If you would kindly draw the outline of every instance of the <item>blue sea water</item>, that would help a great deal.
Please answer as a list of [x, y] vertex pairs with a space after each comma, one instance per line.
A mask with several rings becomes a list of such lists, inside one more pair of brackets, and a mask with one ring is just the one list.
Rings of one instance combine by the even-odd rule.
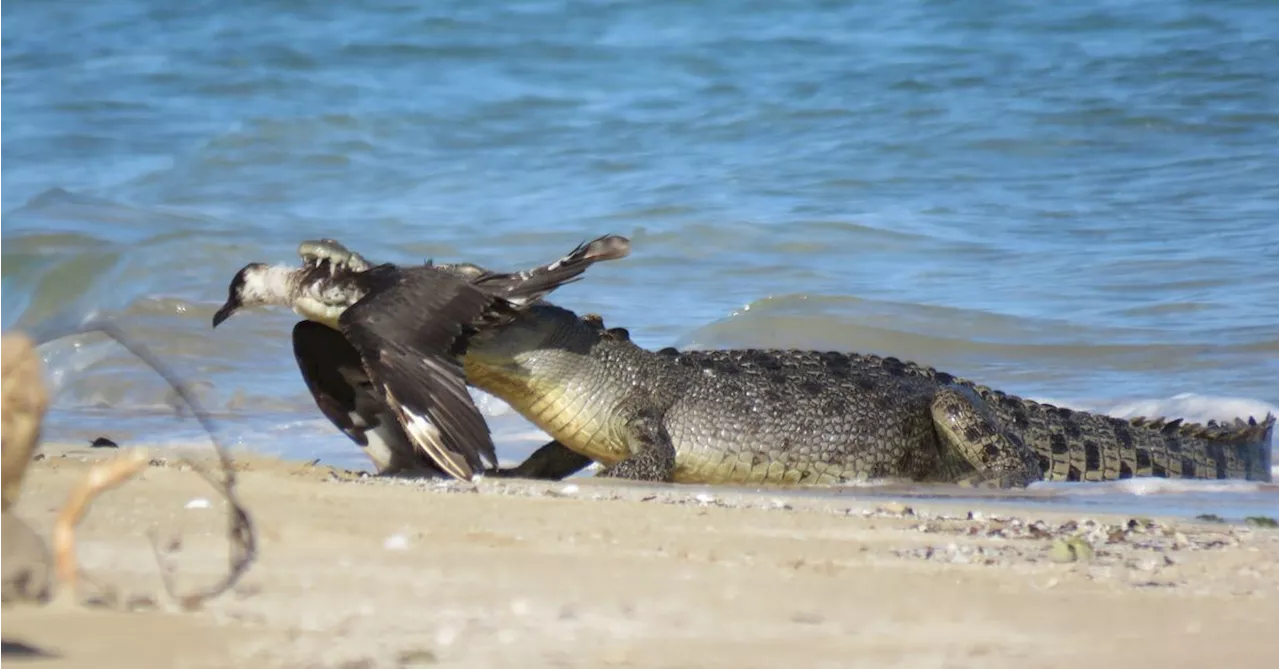
[[[586, 280], [557, 292], [555, 301], [626, 327], [643, 346], [793, 346], [881, 353], [916, 360], [1033, 398], [1124, 415], [1163, 413], [1200, 420], [1277, 411], [1278, 329], [1277, 5], [1262, 1], [888, 2], [665, 0], [602, 2], [191, 2], [108, 0], [95, 3], [14, 1], [2, 5], [3, 325], [43, 331], [95, 311], [114, 318], [196, 384], [228, 439], [265, 451], [362, 467], [361, 455], [319, 415], [301, 383], [287, 340], [293, 316], [273, 311], [241, 316], [214, 332], [208, 325], [233, 273], [249, 261], [290, 261], [300, 239], [333, 236], [378, 261], [467, 260], [505, 269], [548, 261], [584, 239], [612, 231], [633, 238], [632, 257], [593, 268]], [[42, 349], [59, 392], [50, 420], [50, 438], [81, 439], [106, 434], [126, 443], [199, 438], [191, 418], [174, 415], [172, 390], [119, 348], [81, 336], [49, 343]], [[493, 399], [481, 397], [507, 461], [534, 448], [540, 435]], [[1275, 514], [1274, 486], [1255, 503]]]

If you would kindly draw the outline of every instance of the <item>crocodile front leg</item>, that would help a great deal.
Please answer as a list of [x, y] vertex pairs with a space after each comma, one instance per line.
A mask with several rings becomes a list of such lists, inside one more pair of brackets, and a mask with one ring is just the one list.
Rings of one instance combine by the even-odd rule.
[[599, 476], [650, 482], [672, 482], [676, 463], [676, 451], [673, 443], [663, 424], [660, 412], [641, 410], [627, 421], [625, 437], [630, 456], [601, 470]]
[[972, 466], [976, 471], [959, 478], [956, 482], [962, 485], [978, 487], [1023, 487], [1041, 478], [1041, 471], [1034, 452], [1019, 439], [1001, 430], [984, 401], [973, 390], [960, 386], [952, 386], [938, 390], [931, 404], [931, 412], [935, 428], [943, 446]]
[[525, 461], [513, 468], [491, 470], [487, 475], [502, 478], [522, 478], [544, 480], [560, 480], [581, 470], [592, 463], [591, 459], [567, 448], [557, 440], [553, 440], [536, 450]]

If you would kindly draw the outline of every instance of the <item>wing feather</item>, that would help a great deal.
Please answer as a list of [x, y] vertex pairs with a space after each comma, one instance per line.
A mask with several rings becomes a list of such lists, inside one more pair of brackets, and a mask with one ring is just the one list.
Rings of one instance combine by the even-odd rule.
[[[376, 424], [379, 399], [374, 397], [359, 353], [350, 345], [342, 334], [326, 326], [310, 321], [301, 321], [295, 325], [293, 332], [293, 344], [296, 361], [305, 383], [323, 414], [336, 426], [361, 446], [368, 445], [364, 430]], [[362, 418], [363, 425], [356, 422]]]
[[374, 387], [360, 356], [342, 333], [315, 322], [303, 321], [295, 325], [293, 336], [294, 353], [302, 376], [318, 407], [325, 416], [373, 459], [379, 473], [394, 472], [407, 469], [419, 472], [437, 470], [434, 459], [417, 450], [402, 426], [400, 417], [384, 399], [380, 390]]
[[450, 474], [466, 480], [497, 460], [487, 423], [467, 391], [463, 366], [453, 351], [466, 331], [492, 304], [493, 298], [460, 278], [429, 266], [399, 272], [391, 283], [370, 292], [342, 315], [338, 322], [347, 339], [359, 353], [370, 378], [391, 407], [414, 444]]

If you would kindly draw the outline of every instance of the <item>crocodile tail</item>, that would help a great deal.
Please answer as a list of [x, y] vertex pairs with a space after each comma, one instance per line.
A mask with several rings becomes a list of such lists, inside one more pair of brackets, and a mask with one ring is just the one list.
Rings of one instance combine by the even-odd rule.
[[630, 247], [628, 238], [615, 235], [606, 235], [579, 245], [564, 257], [554, 262], [521, 272], [506, 274], [492, 274], [478, 278], [474, 284], [483, 287], [498, 288], [503, 297], [519, 309], [538, 301], [560, 286], [574, 281], [594, 263], [623, 258], [629, 255]]
[[1199, 424], [1176, 420], [1139, 418], [1125, 419], [1068, 409], [1017, 397], [922, 365], [876, 356], [862, 356], [868, 363], [878, 363], [893, 369], [893, 374], [925, 377], [940, 385], [962, 385], [978, 393], [1008, 433], [1016, 435], [1034, 451], [1046, 480], [1085, 481], [1113, 480], [1141, 476], [1180, 478], [1236, 479], [1272, 481], [1272, 436], [1277, 418], [1269, 413], [1260, 422], [1254, 418]]
[[1221, 422], [1210, 420], [1203, 424], [1186, 423], [1181, 419], [1168, 420], [1163, 417], [1152, 419], [1137, 417], [1130, 419], [1129, 423], [1139, 429], [1156, 431], [1163, 435], [1174, 436], [1188, 444], [1204, 444], [1212, 451], [1227, 449], [1236, 451], [1242, 461], [1247, 463], [1247, 478], [1253, 480], [1270, 481], [1273, 455], [1272, 439], [1277, 417], [1268, 412], [1261, 421], [1251, 416], [1247, 419], [1237, 418]]

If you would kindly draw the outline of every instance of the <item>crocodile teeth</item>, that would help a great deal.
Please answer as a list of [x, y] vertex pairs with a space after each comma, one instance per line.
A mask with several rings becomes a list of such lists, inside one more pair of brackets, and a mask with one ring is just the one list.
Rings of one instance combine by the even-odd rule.
[[298, 248], [298, 253], [305, 262], [317, 264], [326, 260], [332, 264], [347, 267], [353, 259], [354, 254], [343, 245], [333, 240], [323, 239], [316, 241], [303, 241]]
[[330, 278], [334, 277], [341, 271], [345, 272], [353, 270], [351, 265], [343, 259], [313, 255], [304, 258], [303, 265], [309, 268], [325, 268]]

